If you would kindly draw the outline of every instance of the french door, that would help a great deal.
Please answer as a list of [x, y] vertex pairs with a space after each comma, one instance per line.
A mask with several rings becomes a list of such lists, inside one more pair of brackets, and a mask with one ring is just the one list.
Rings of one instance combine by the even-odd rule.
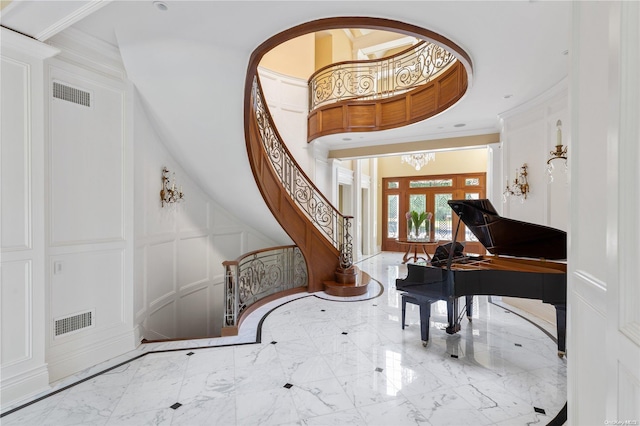
[[[486, 193], [486, 173], [481, 173], [469, 174], [444, 175], [411, 177], [383, 178], [383, 192], [382, 251], [403, 251], [402, 247], [398, 244], [397, 240], [407, 238], [408, 229], [406, 216], [408, 212], [429, 212], [433, 214], [431, 221], [420, 226], [419, 233], [424, 236], [428, 236], [431, 240], [452, 241], [458, 221], [447, 202], [454, 199], [473, 199], [484, 198]], [[473, 235], [461, 224], [457, 240], [472, 242], [477, 241]]]

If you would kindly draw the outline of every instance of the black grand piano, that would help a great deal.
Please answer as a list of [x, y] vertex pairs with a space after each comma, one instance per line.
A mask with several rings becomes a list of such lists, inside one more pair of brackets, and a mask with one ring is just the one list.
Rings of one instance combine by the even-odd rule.
[[[557, 323], [558, 356], [564, 356], [566, 329], [566, 263], [557, 261], [566, 259], [566, 233], [561, 230], [502, 217], [497, 213], [488, 199], [473, 200], [452, 200], [447, 203], [492, 256], [473, 256], [463, 254], [461, 244], [456, 242], [459, 224], [452, 243], [438, 248], [429, 265], [409, 264], [407, 278], [396, 280], [396, 289], [430, 308], [431, 303], [440, 300], [447, 300], [448, 316], [447, 334], [454, 334], [460, 330], [460, 322], [464, 312], [459, 313], [458, 302], [460, 297], [466, 296], [466, 314], [471, 320], [471, 303], [473, 295], [490, 295], [537, 299], [555, 306]], [[428, 340], [430, 313], [421, 308], [421, 330], [423, 344]]]

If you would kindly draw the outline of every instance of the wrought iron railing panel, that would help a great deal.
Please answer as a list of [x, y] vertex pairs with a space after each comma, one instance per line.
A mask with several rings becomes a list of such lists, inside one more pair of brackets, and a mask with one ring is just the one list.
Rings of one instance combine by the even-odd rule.
[[457, 57], [442, 47], [427, 41], [422, 41], [410, 49], [393, 56], [388, 57], [378, 61], [360, 61], [346, 62], [327, 67], [314, 74], [308, 82], [309, 92], [309, 111], [330, 103], [351, 99], [380, 99], [398, 95], [430, 81], [455, 62]]
[[250, 306], [262, 299], [271, 295], [307, 285], [307, 270], [304, 258], [298, 247], [294, 246], [288, 246], [251, 253], [235, 261], [225, 262], [225, 302], [224, 327], [230, 327], [237, 326], [241, 314]]
[[323, 195], [300, 168], [280, 138], [274, 126], [272, 118], [266, 106], [257, 76], [255, 77], [252, 98], [258, 128], [265, 151], [282, 185], [295, 203], [340, 253], [340, 264], [350, 268], [352, 262], [352, 256], [351, 217], [342, 215]]

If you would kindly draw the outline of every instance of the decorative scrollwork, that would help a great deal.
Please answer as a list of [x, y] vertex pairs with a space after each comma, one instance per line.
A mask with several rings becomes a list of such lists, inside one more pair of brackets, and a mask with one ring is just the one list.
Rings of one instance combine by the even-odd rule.
[[274, 249], [261, 251], [252, 253], [235, 261], [225, 262], [225, 306], [224, 325], [228, 327], [237, 326], [239, 318], [243, 311], [258, 301], [270, 295], [294, 288], [307, 286], [307, 270], [305, 260], [297, 246], [288, 246]]
[[308, 83], [309, 91], [310, 112], [323, 105], [343, 100], [359, 98], [366, 99], [379, 99], [397, 95], [427, 83], [455, 62], [455, 56], [441, 46], [423, 40], [408, 50], [378, 61], [354, 61], [330, 66], [313, 75]]
[[[311, 181], [299, 167], [280, 139], [274, 127], [272, 118], [266, 106], [256, 76], [252, 94], [257, 124], [265, 151], [281, 183], [291, 198], [296, 204], [335, 247], [342, 252], [342, 247], [349, 247], [349, 254], [351, 250], [351, 235], [345, 232], [345, 224], [350, 219], [339, 213], [333, 206], [315, 187]], [[339, 90], [344, 90], [343, 82], [339, 82]], [[350, 83], [352, 87], [356, 83]]]

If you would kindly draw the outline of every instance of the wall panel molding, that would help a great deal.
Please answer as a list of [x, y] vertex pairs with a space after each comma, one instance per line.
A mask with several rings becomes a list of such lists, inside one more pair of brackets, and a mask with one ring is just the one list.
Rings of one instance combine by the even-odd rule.
[[32, 161], [31, 152], [32, 146], [31, 123], [32, 109], [30, 84], [31, 76], [31, 64], [2, 56], [1, 63], [4, 84], [2, 88], [3, 95], [1, 108], [3, 116], [2, 130], [1, 165], [0, 193], [2, 197], [2, 227], [1, 238], [2, 252], [25, 250], [33, 249], [32, 220], [32, 201], [33, 196], [31, 178], [32, 173], [31, 166]]
[[575, 292], [583, 301], [586, 304], [599, 313], [601, 316], [606, 317], [606, 299], [607, 287], [605, 283], [583, 270], [575, 270], [571, 276], [575, 279], [571, 280], [568, 278], [569, 283], [568, 288]]

